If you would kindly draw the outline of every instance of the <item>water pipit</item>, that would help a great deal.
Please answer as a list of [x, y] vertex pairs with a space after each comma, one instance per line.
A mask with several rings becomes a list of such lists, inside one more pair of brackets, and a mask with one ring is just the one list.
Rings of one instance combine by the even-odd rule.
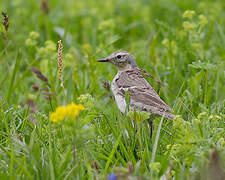
[[129, 94], [129, 110], [134, 111], [135, 108], [137, 112], [138, 111], [146, 111], [154, 115], [160, 115], [170, 119], [174, 119], [174, 115], [167, 111], [173, 111], [159, 96], [153, 88], [142, 75], [142, 74], [135, 61], [134, 57], [126, 51], [119, 51], [113, 53], [109, 56], [103, 59], [98, 60], [98, 62], [108, 62], [115, 65], [117, 67], [118, 71], [112, 82], [111, 87], [114, 96], [118, 107], [122, 113], [125, 113], [127, 107], [126, 98], [126, 92], [130, 93]]

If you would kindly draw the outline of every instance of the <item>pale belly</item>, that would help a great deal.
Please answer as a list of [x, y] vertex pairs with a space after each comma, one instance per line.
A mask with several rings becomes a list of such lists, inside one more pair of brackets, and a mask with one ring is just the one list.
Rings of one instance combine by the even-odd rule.
[[[114, 78], [111, 85], [111, 89], [115, 98], [116, 102], [118, 107], [122, 113], [125, 113], [127, 104], [126, 101], [125, 97], [119, 93], [119, 89], [116, 84], [115, 82], [119, 75], [119, 72]], [[149, 107], [149, 106], [142, 104], [144, 103], [133, 101], [135, 100], [131, 99], [129, 101], [129, 110], [132, 111], [133, 111], [135, 106], [136, 111], [146, 111], [150, 112], [151, 111]], [[123, 91], [127, 91], [127, 88], [123, 88]], [[136, 87], [130, 87], [131, 89]]]
[[118, 93], [118, 89], [116, 85], [115, 84], [115, 79], [117, 78], [117, 74], [116, 77], [113, 79], [111, 87], [112, 91], [116, 101], [118, 107], [122, 113], [125, 113], [126, 109], [126, 102], [125, 97], [121, 95]]

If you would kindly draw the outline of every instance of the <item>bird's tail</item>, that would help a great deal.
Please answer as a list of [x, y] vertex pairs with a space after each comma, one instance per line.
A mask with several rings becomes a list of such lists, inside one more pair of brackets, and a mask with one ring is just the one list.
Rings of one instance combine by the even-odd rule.
[[175, 116], [175, 115], [172, 114], [167, 112], [163, 112], [162, 115], [163, 116], [169, 119], [173, 120]]
[[172, 120], [174, 119], [175, 115], [172, 114], [164, 110], [154, 107], [155, 108], [151, 107], [151, 111], [150, 109], [151, 112], [165, 117]]

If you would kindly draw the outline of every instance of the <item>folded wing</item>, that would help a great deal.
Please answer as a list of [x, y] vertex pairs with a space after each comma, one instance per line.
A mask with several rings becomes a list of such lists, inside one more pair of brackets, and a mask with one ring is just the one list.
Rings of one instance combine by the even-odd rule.
[[159, 112], [161, 113], [153, 112], [161, 115], [162, 113], [163, 112], [168, 111], [172, 111], [172, 110], [159, 96], [156, 92], [145, 79], [142, 75], [140, 71], [137, 69], [131, 69], [133, 70], [128, 70], [121, 72], [115, 82], [118, 87], [121, 90], [119, 91], [121, 95], [125, 96], [125, 91], [128, 91], [130, 95], [130, 99], [138, 105], [138, 104], [143, 106], [148, 111], [149, 109], [157, 111], [161, 111]]

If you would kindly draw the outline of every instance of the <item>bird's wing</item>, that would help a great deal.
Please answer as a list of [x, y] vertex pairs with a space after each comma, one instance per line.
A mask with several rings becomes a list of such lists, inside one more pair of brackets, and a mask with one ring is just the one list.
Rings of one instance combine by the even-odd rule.
[[159, 108], [165, 111], [172, 111], [172, 110], [159, 96], [156, 92], [145, 79], [142, 75], [140, 71], [137, 69], [130, 69], [132, 70], [121, 71], [118, 77], [115, 81], [116, 84], [119, 89], [119, 93], [124, 96], [125, 96], [125, 91], [128, 91], [130, 94], [130, 98], [135, 101], [143, 104], [144, 105], [150, 106], [154, 107]]

